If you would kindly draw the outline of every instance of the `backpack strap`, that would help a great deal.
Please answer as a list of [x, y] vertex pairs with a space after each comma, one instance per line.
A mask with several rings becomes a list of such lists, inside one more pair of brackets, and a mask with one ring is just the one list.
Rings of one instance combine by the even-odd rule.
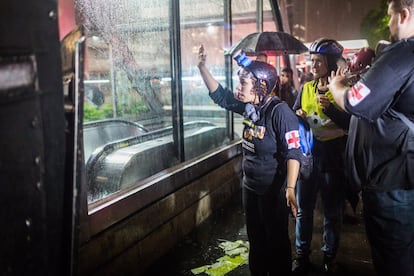
[[414, 123], [407, 117], [402, 113], [394, 109], [392, 109], [392, 112], [398, 116], [401, 120], [402, 121], [407, 125], [410, 130], [414, 133]]
[[[267, 124], [267, 119], [269, 119], [270, 117], [271, 126], [270, 130], [273, 137], [276, 138], [276, 133], [274, 127], [272, 118], [273, 118], [274, 111], [277, 106], [283, 102], [277, 97], [273, 97], [267, 108], [265, 113], [266, 119], [265, 119]], [[270, 110], [270, 112], [267, 111]]]
[[[313, 134], [312, 130], [307, 122], [301, 117], [295, 114], [298, 120], [299, 129], [300, 143], [300, 148], [303, 154], [307, 156], [311, 156], [312, 154], [312, 150], [314, 141]], [[276, 97], [275, 96], [276, 101], [272, 99], [272, 103], [270, 103], [265, 113], [266, 115], [269, 114], [269, 118], [272, 118], [273, 116], [274, 111], [277, 106], [283, 102]], [[276, 134], [273, 123], [273, 120], [271, 120], [272, 127], [271, 128], [271, 133], [274, 138], [276, 138]], [[268, 110], [271, 109], [270, 113], [267, 110]], [[268, 119], [268, 117], [265, 118]]]

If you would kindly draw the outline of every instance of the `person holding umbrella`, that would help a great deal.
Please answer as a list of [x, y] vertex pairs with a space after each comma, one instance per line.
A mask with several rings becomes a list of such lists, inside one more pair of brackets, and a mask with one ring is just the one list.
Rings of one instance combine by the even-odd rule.
[[278, 55], [297, 54], [307, 52], [308, 48], [300, 41], [292, 35], [285, 32], [277, 31], [273, 32], [260, 32], [252, 33], [242, 38], [227, 51], [227, 54], [233, 55], [237, 52], [241, 50], [248, 54], [253, 55], [258, 54], [256, 53], [264, 52], [268, 55], [273, 55], [280, 56]]
[[313, 226], [313, 215], [318, 191], [320, 195], [324, 213], [323, 232], [323, 245], [322, 250], [324, 254], [323, 263], [323, 270], [329, 273], [335, 270], [334, 260], [338, 249], [346, 195], [346, 188], [344, 162], [344, 155], [350, 115], [338, 108], [328, 88], [328, 76], [330, 72], [337, 69], [337, 61], [342, 56], [343, 48], [338, 42], [332, 39], [322, 38], [312, 42], [309, 48], [311, 56], [311, 69], [315, 79], [306, 83], [297, 98], [293, 109], [300, 116], [307, 120], [315, 136], [313, 148], [314, 166], [314, 171], [309, 179], [299, 181], [297, 185], [298, 213], [296, 220], [296, 250], [297, 256], [293, 264], [293, 271], [297, 274], [306, 274], [310, 266], [309, 256], [311, 252], [311, 245]]
[[247, 232], [250, 245], [249, 256], [249, 267], [252, 275], [289, 275], [291, 271], [291, 246], [288, 233], [288, 224], [289, 206], [294, 216], [296, 214], [295, 186], [299, 174], [300, 162], [302, 154], [299, 145], [299, 127], [297, 117], [287, 104], [269, 95], [279, 86], [279, 79], [275, 68], [271, 65], [264, 62], [250, 60], [244, 55], [236, 56], [238, 63], [241, 67], [238, 73], [240, 82], [235, 97], [231, 91], [224, 89], [212, 75], [206, 66], [206, 56], [203, 45], [199, 50], [199, 57], [198, 68], [211, 97], [215, 103], [222, 107], [245, 116], [242, 139], [243, 157], [242, 168], [243, 172], [242, 189], [243, 203], [245, 214]]

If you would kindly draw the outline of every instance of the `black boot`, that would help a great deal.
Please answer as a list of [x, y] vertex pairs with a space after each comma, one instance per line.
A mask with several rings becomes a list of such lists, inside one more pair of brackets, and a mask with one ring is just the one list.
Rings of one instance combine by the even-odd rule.
[[298, 255], [297, 258], [294, 259], [292, 265], [292, 271], [294, 275], [306, 275], [308, 272], [310, 267], [310, 263], [309, 256], [307, 255]]
[[325, 253], [324, 255], [323, 262], [323, 270], [326, 274], [330, 275], [335, 273], [337, 269], [336, 265], [334, 261], [335, 261], [335, 256], [330, 254]]

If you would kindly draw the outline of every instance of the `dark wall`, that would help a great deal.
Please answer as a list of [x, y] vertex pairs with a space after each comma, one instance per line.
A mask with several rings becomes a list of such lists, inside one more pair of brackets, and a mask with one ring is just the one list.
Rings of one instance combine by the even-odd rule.
[[362, 19], [367, 15], [370, 10], [379, 8], [381, 0], [347, 0], [343, 1], [331, 0], [286, 0], [291, 3], [288, 5], [290, 17], [289, 18], [292, 29], [292, 33], [306, 42], [310, 42], [322, 37], [330, 37], [338, 40], [361, 39], [360, 26]]
[[2, 225], [0, 232], [1, 245], [0, 275], [66, 275], [69, 270], [65, 263], [67, 259], [63, 235], [65, 226], [64, 217], [64, 159], [65, 153], [63, 100], [57, 20], [57, 1], [35, 0], [2, 0], [0, 6], [0, 125], [1, 130], [0, 141], [0, 183], [1, 187], [0, 202]]

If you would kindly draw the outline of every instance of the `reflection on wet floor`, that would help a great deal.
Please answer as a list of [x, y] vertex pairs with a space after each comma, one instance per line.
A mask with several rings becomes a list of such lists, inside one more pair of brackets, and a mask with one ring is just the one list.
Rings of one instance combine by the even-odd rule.
[[[149, 270], [145, 275], [167, 275], [171, 276], [176, 275], [194, 275], [191, 270], [198, 267], [215, 263], [217, 259], [224, 255], [223, 250], [218, 246], [223, 240], [232, 241], [242, 240], [247, 242], [247, 236], [244, 221], [244, 216], [241, 203], [241, 195], [238, 194], [224, 206], [212, 215], [195, 230], [187, 236], [179, 243], [167, 254], [156, 263]], [[338, 271], [336, 275], [368, 276], [375, 275], [372, 264], [368, 242], [365, 235], [365, 231], [361, 213], [361, 202], [355, 215], [349, 206], [347, 206], [342, 233], [340, 246], [337, 258]], [[322, 227], [323, 219], [320, 212], [320, 207], [318, 203], [315, 213], [311, 260], [312, 266], [309, 276], [325, 275], [321, 272], [321, 267], [323, 254], [320, 250], [322, 243]], [[248, 276], [250, 273], [247, 265], [241, 265], [225, 275], [227, 276]], [[294, 219], [290, 218], [290, 233], [292, 244], [292, 250], [294, 253]], [[199, 275], [208, 275], [204, 273]]]

